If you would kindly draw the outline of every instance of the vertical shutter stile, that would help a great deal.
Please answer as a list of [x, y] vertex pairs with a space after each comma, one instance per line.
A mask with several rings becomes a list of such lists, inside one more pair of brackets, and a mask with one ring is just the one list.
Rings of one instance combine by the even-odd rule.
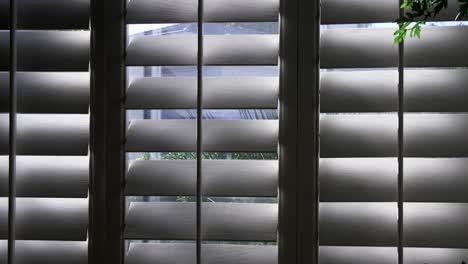
[[[397, 182], [398, 194], [398, 223], [397, 221], [398, 229], [398, 264], [404, 264], [404, 245], [403, 243], [405, 234], [404, 233], [404, 199], [405, 195], [404, 190], [404, 180], [405, 176], [404, 167], [404, 145], [405, 141], [404, 134], [406, 128], [404, 125], [404, 110], [405, 112], [404, 95], [405, 88], [404, 83], [404, 75], [405, 45], [404, 41], [398, 44], [399, 59], [398, 60], [398, 72], [399, 76], [398, 81], [398, 178]], [[404, 18], [405, 12], [402, 8], [399, 11], [399, 18]], [[399, 6], [403, 4], [404, 0], [399, 0]]]
[[202, 208], [203, 202], [202, 190], [203, 184], [203, 143], [204, 145], [203, 137], [204, 133], [203, 126], [203, 95], [204, 91], [203, 87], [204, 81], [203, 83], [204, 71], [203, 73], [205, 59], [204, 58], [204, 42], [205, 44], [204, 35], [204, 21], [205, 11], [204, 0], [198, 0], [198, 5], [197, 36], [197, 45], [198, 49], [197, 56], [197, 112], [196, 116], [197, 122], [197, 129], [196, 136], [197, 134], [196, 151], [196, 163], [197, 167], [196, 174], [196, 248], [196, 263], [201, 264], [204, 258], [202, 254], [203, 226], [202, 221], [204, 221]]
[[10, 264], [15, 263], [16, 247], [16, 195], [16, 159], [17, 139], [16, 135], [17, 123], [17, 87], [16, 83], [17, 63], [17, 22], [18, 18], [17, 1], [13, 0], [9, 2], [9, 42], [8, 46], [9, 50], [9, 57], [8, 90], [8, 115], [9, 119], [8, 126], [8, 166], [8, 192], [7, 205], [8, 209], [6, 213], [7, 217], [7, 229], [8, 227], [7, 239], [6, 262]]
[[[89, 61], [90, 45], [89, 20], [90, 0], [69, 1], [47, 0], [43, 1], [17, 0], [17, 24], [16, 41], [17, 57], [17, 73], [15, 77], [17, 93], [15, 105], [17, 110], [16, 141], [16, 167], [15, 171], [16, 207], [14, 220], [15, 232], [15, 248], [14, 263], [65, 263], [82, 264], [87, 263], [88, 248], [87, 237], [88, 220], [89, 144], [89, 108], [90, 86]], [[9, 19], [9, 14], [0, 18], [0, 93], [2, 97], [0, 111], [0, 155], [8, 155], [4, 148], [4, 131], [6, 127], [4, 96], [8, 96], [8, 72], [11, 68], [6, 59], [11, 49], [7, 44], [10, 39], [7, 26], [3, 21], [5, 17]], [[3, 186], [8, 176], [5, 156], [0, 156], [0, 209], [1, 213], [0, 230], [0, 240], [6, 239], [5, 229], [3, 218], [6, 214], [4, 203], [8, 194]], [[5, 244], [0, 241], [0, 262], [2, 263]], [[8, 10], [10, 1], [1, 0], [2, 14], [5, 6]]]

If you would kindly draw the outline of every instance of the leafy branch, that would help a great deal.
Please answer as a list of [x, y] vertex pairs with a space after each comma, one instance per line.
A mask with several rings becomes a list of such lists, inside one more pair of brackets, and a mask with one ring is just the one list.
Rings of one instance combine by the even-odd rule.
[[[448, 4], [448, 0], [404, 0], [400, 7], [406, 11], [403, 17], [396, 20], [399, 26], [398, 30], [394, 32], [395, 37], [394, 39], [394, 43], [399, 43], [404, 41], [409, 32], [410, 37], [415, 37], [420, 38], [421, 36], [422, 27], [426, 22], [427, 20], [434, 19], [442, 10], [447, 9]], [[465, 17], [468, 17], [468, 0], [459, 0], [459, 8], [457, 16], [453, 19], [460, 20]]]

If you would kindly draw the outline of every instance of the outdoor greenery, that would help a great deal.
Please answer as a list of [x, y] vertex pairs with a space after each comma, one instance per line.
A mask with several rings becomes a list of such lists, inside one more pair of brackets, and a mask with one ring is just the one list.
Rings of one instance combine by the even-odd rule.
[[[434, 19], [442, 11], [447, 8], [449, 0], [404, 0], [401, 6], [404, 11], [404, 16], [396, 21], [400, 28], [394, 33], [395, 37], [394, 42], [397, 43], [404, 41], [409, 32], [410, 37], [415, 37], [420, 38], [423, 25], [429, 20]], [[458, 13], [454, 20], [459, 20], [468, 16], [468, 0], [459, 0], [459, 6]]]
[[[203, 152], [203, 159], [206, 160], [230, 159], [235, 160], [252, 160], [252, 159], [256, 160], [260, 159], [261, 160], [268, 160], [277, 159], [277, 153], [241, 153], [237, 152], [233, 153], [217, 152]], [[163, 160], [196, 160], [196, 153], [192, 152], [170, 152], [162, 155], [161, 158]]]

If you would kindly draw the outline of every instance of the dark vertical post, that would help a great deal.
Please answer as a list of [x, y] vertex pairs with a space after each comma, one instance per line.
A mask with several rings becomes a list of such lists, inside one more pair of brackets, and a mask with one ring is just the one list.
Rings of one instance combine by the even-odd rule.
[[91, 55], [90, 53], [91, 67], [90, 126], [90, 182], [89, 223], [89, 263], [94, 264], [107, 263], [107, 239], [106, 186], [106, 155], [107, 121], [106, 117], [107, 111], [106, 74], [106, 55], [107, 57], [106, 41], [107, 35], [105, 27], [106, 21], [104, 15], [105, 5], [105, 1], [96, 0], [92, 0], [90, 12], [91, 16]]
[[319, 42], [319, 1], [303, 0], [282, 0], [280, 7], [281, 30], [280, 65], [280, 123], [279, 146], [280, 169], [279, 189], [280, 193], [279, 202], [279, 264], [295, 263], [312, 264], [317, 264], [318, 252], [317, 220], [318, 202], [317, 182], [318, 172], [318, 119], [319, 115], [318, 102], [318, 87], [319, 65], [318, 54]]
[[197, 151], [196, 149], [197, 166], [196, 201], [196, 217], [197, 221], [196, 240], [196, 252], [197, 264], [202, 264], [202, 204], [203, 200], [202, 185], [202, 176], [203, 148], [202, 136], [203, 114], [203, 43], [203, 32], [204, 0], [198, 0], [198, 28], [197, 37], [198, 41], [197, 70]]
[[300, 176], [300, 170], [298, 160], [298, 137], [299, 133], [298, 114], [298, 46], [299, 0], [280, 0], [280, 45], [279, 56], [280, 78], [279, 107], [279, 147], [278, 151], [279, 157], [279, 205], [278, 248], [278, 263], [283, 264], [294, 264], [298, 263], [298, 254], [300, 251], [298, 237], [299, 224], [298, 219], [298, 202], [300, 194], [298, 192], [298, 184]]
[[126, 122], [124, 105], [125, 101], [126, 79], [125, 54], [126, 46], [127, 42], [125, 17], [127, 0], [113, 0], [111, 1], [106, 1], [106, 31], [109, 35], [106, 39], [106, 46], [109, 50], [106, 62], [106, 88], [107, 104], [106, 119], [108, 123], [107, 127], [106, 144], [106, 189], [107, 214], [108, 246], [108, 252], [109, 257], [107, 263], [117, 264], [124, 262], [125, 245], [123, 237], [125, 214], [125, 199], [123, 190], [125, 186], [125, 182], [124, 178], [126, 165], [125, 146]]
[[[403, 232], [404, 216], [404, 191], [403, 187], [404, 183], [404, 42], [400, 42], [398, 47], [399, 53], [399, 63], [398, 70], [399, 74], [398, 93], [398, 264], [403, 264], [404, 260], [403, 243], [404, 230]], [[399, 8], [400, 12], [400, 18], [403, 18], [404, 14], [404, 10]], [[400, 6], [404, 0], [400, 0], [399, 2]]]
[[15, 222], [16, 200], [16, 187], [15, 183], [16, 169], [16, 130], [17, 96], [16, 81], [17, 59], [17, 41], [16, 37], [17, 21], [17, 4], [16, 0], [10, 0], [10, 18], [9, 23], [10, 27], [9, 42], [9, 65], [10, 69], [9, 74], [9, 182], [8, 217], [8, 264], [14, 264], [15, 250]]
[[298, 100], [299, 110], [298, 116], [299, 120], [299, 143], [298, 147], [299, 173], [299, 177], [298, 192], [300, 196], [298, 201], [299, 211], [298, 218], [300, 230], [299, 231], [300, 251], [298, 263], [311, 263], [318, 264], [319, 254], [319, 238], [318, 234], [319, 218], [319, 193], [318, 189], [319, 165], [320, 152], [319, 147], [319, 117], [320, 113], [319, 104], [319, 85], [320, 63], [319, 57], [320, 23], [320, 1], [301, 0], [299, 7], [298, 60], [299, 88]]
[[91, 18], [92, 34], [91, 75], [92, 79], [91, 104], [91, 159], [90, 224], [90, 263], [95, 264], [107, 263], [114, 264], [120, 264], [124, 262], [124, 243], [123, 239], [124, 217], [124, 198], [123, 194], [125, 165], [125, 154], [124, 150], [125, 138], [125, 112], [124, 108], [125, 92], [125, 49], [126, 45], [125, 22], [125, 12], [126, 0], [92, 0], [92, 14]]

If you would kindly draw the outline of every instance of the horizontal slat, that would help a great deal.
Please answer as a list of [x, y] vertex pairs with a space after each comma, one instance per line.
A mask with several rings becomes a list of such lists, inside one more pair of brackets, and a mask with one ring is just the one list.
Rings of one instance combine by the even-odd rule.
[[[468, 70], [464, 69], [448, 70], [436, 69], [438, 70], [405, 70], [405, 111], [412, 112], [468, 112], [468, 104], [466, 103], [468, 99], [468, 91], [465, 86], [468, 82]], [[421, 40], [425, 39], [424, 35]]]
[[321, 68], [367, 68], [394, 67], [398, 67], [398, 45], [393, 45], [393, 33], [397, 28], [336, 28], [322, 31], [320, 47], [321, 49]]
[[126, 22], [129, 24], [140, 24], [163, 23], [174, 23], [197, 22], [198, 18], [198, 4], [197, 0], [180, 0], [176, 1], [154, 0], [130, 0], [127, 4], [127, 11]]
[[249, 109], [257, 109], [261, 108], [266, 109], [276, 109], [278, 105], [279, 79], [275, 77], [225, 77], [221, 78], [204, 78], [203, 83], [203, 107], [206, 109], [228, 109], [232, 108], [236, 109], [240, 109], [244, 108]]
[[8, 112], [9, 110], [9, 73], [7, 72], [0, 72], [0, 113]]
[[405, 201], [412, 202], [468, 202], [468, 197], [467, 193], [468, 187], [468, 158], [406, 158], [404, 162], [404, 185]]
[[422, 263], [439, 264], [444, 264], [451, 263], [458, 264], [463, 262], [461, 261], [467, 261], [468, 257], [468, 249], [434, 248], [404, 248], [404, 263], [409, 264], [418, 264]]
[[[277, 204], [221, 203], [204, 203], [202, 208], [203, 218], [203, 240], [240, 241], [276, 241], [277, 216]], [[191, 240], [195, 239], [196, 227], [196, 203], [168, 202], [135, 202], [130, 205], [127, 216], [126, 225], [126, 229], [124, 235], [126, 239], [146, 239], [169, 240]]]
[[0, 197], [8, 197], [8, 190], [9, 174], [9, 156], [0, 156]]
[[[278, 121], [274, 120], [203, 120], [203, 151], [230, 151], [234, 152], [238, 151], [255, 152], [275, 152], [277, 149], [278, 127]], [[186, 152], [195, 151], [196, 147], [196, 120], [134, 120], [129, 123], [127, 135], [127, 151], [132, 152], [153, 151], [162, 152], [173, 151]]]
[[[321, 24], [360, 24], [394, 22], [399, 16], [399, 0], [385, 0], [381, 1], [367, 0], [325, 0], [321, 2]], [[458, 9], [459, 5], [457, 0], [448, 0], [448, 9], [444, 9], [434, 18], [429, 18], [428, 21], [454, 21], [458, 13]]]
[[8, 252], [7, 254], [8, 248], [8, 241], [6, 240], [0, 240], [0, 263], [2, 264], [6, 264], [7, 262], [7, 258]]
[[[277, 65], [279, 41], [278, 35], [208, 35], [204, 37], [204, 65]], [[197, 40], [195, 35], [170, 35], [168, 36], [145, 36], [135, 37], [129, 44], [127, 48], [127, 58], [126, 62], [128, 66], [185, 65], [197, 65]]]
[[8, 155], [9, 151], [9, 114], [4, 114], [0, 113], [0, 155]]
[[[10, 16], [10, 1], [8, 0], [0, 0], [0, 29], [9, 29], [9, 25], [10, 19], [9, 14]], [[3, 262], [0, 262], [1, 263], [3, 264]]]
[[[90, 31], [17, 31], [17, 38], [18, 60], [18, 71], [88, 71], [89, 65], [90, 41]], [[8, 62], [9, 46], [8, 48], [9, 38], [9, 31], [0, 31], [0, 71], [7, 71], [9, 67]]]
[[[63, 73], [59, 72], [18, 72], [16, 76], [18, 95], [18, 112], [23, 113], [88, 113], [90, 98], [90, 75], [86, 72]], [[8, 72], [0, 72], [0, 112], [7, 112], [9, 103], [8, 100], [8, 91], [9, 85]]]
[[[18, 155], [87, 155], [88, 151], [88, 130], [89, 124], [88, 115], [22, 115], [18, 115], [17, 140], [17, 149]], [[9, 119], [8, 114], [0, 114], [0, 144], [0, 155], [8, 155], [8, 123]]]
[[154, 264], [175, 263], [192, 264], [196, 264], [196, 245], [192, 243], [130, 243], [128, 251], [125, 257], [125, 263], [130, 264]]
[[[259, 0], [255, 1], [243, 0], [239, 0], [235, 2], [228, 0], [208, 0], [204, 2], [204, 22], [273, 22], [278, 20], [279, 12], [279, 0]], [[197, 22], [198, 18], [197, 12], [199, 3], [195, 0], [170, 1], [158, 0], [154, 1], [148, 0], [131, 0], [127, 6], [127, 23], [131, 24], [158, 23], [174, 23]]]
[[71, 264], [84, 264], [88, 263], [88, 242], [60, 241], [27, 241], [17, 240], [15, 243], [16, 250], [15, 251], [15, 264], [60, 264], [64, 263]]
[[321, 203], [319, 210], [319, 218], [320, 244], [330, 246], [396, 246], [398, 234], [397, 227], [397, 203]]
[[[54, 0], [43, 0], [39, 1], [35, 0], [18, 0], [17, 3], [18, 17], [17, 21], [19, 29], [89, 29], [90, 0], [74, 0], [70, 1]], [[7, 12], [0, 12], [0, 29], [7, 29], [9, 24], [8, 22], [9, 16], [9, 0], [0, 0], [0, 10], [6, 10]], [[60, 9], [60, 13], [56, 11]]]
[[196, 120], [134, 120], [128, 125], [127, 134], [126, 150], [130, 152], [148, 152], [152, 151], [165, 152], [175, 151], [176, 152], [194, 152], [196, 149]]
[[[211, 244], [202, 244], [202, 250], [203, 254], [202, 263], [209, 264], [215, 263], [232, 264], [272, 264], [277, 263], [277, 246], [243, 245], [233, 245], [221, 244], [217, 245]], [[126, 258], [126, 263], [131, 264], [167, 263], [173, 263], [196, 264], [196, 246], [192, 243], [186, 243], [182, 244], [178, 243], [131, 243]]]
[[0, 196], [0, 241], [8, 239], [8, 216], [9, 218], [8, 209], [8, 198], [1, 198]]
[[211, 245], [202, 245], [202, 252], [203, 256], [202, 259], [202, 263], [207, 264], [223, 263], [224, 264], [274, 264], [278, 263], [278, 250], [277, 246], [251, 245], [229, 245], [213, 244]]
[[415, 247], [433, 247], [456, 248], [468, 248], [468, 230], [466, 227], [466, 219], [468, 219], [468, 204], [452, 203], [405, 203], [404, 208], [404, 246]]
[[376, 264], [374, 263], [383, 264], [393, 264], [397, 263], [398, 256], [397, 247], [345, 247], [321, 246], [319, 249], [319, 263], [322, 264]]
[[[15, 240], [15, 264], [60, 264], [64, 263], [71, 264], [84, 264], [88, 263], [88, 242], [57, 241], [33, 241]], [[0, 240], [0, 264], [7, 264], [7, 240]]]
[[369, 0], [325, 0], [321, 2], [321, 24], [345, 24], [368, 23], [391, 22], [395, 21], [399, 16], [399, 0], [385, 0], [381, 1]]
[[[88, 215], [88, 199], [68, 199], [46, 198], [16, 198], [16, 238], [19, 240], [72, 240], [76, 241], [80, 240], [84, 241], [87, 237]], [[0, 217], [7, 215], [7, 198], [0, 198]], [[4, 225], [0, 224], [0, 239], [5, 239], [7, 235], [6, 233], [7, 229]], [[0, 219], [0, 223], [5, 222]]]
[[278, 65], [279, 35], [222, 35], [214, 36], [204, 36], [204, 56], [203, 61], [205, 65]]
[[148, 77], [146, 78], [138, 78], [130, 82], [129, 86], [127, 90], [126, 107], [129, 109], [195, 109], [197, 106], [197, 78], [187, 77]]
[[246, 0], [239, 0], [235, 1], [227, 0], [204, 0], [204, 22], [274, 22], [278, 21], [279, 15], [279, 0], [258, 0], [254, 1]]
[[[203, 194], [207, 196], [222, 196], [255, 197], [261, 196], [270, 197], [277, 195], [278, 161], [265, 161], [207, 160], [202, 163], [203, 178], [202, 187]], [[126, 195], [143, 196], [175, 196], [179, 195], [192, 196], [196, 195], [196, 162], [184, 160], [172, 161], [155, 160], [151, 161], [137, 160], [130, 163], [127, 173]]]
[[127, 50], [126, 62], [127, 66], [177, 65], [197, 65], [197, 56], [198, 48], [196, 36], [184, 35], [168, 35], [166, 36], [139, 36], [132, 39], [128, 45]]
[[124, 234], [124, 239], [146, 239], [169, 240], [195, 240], [196, 236], [196, 204], [192, 202], [132, 202], [128, 209]]
[[127, 170], [125, 194], [129, 196], [175, 196], [179, 195], [192, 196], [196, 196], [196, 161], [186, 160], [135, 160], [130, 163]]
[[468, 67], [468, 54], [466, 51], [466, 46], [463, 44], [468, 42], [468, 27], [463, 27], [429, 27], [425, 28], [420, 39], [409, 38], [405, 43], [405, 67]]
[[[89, 160], [87, 156], [79, 157], [45, 156], [18, 156], [16, 160], [16, 193], [17, 197], [41, 197], [86, 198], [88, 194], [89, 164]], [[8, 178], [8, 156], [0, 156], [0, 196], [8, 196], [7, 188]], [[1, 186], [4, 182], [7, 186]]]
[[17, 116], [17, 155], [87, 155], [88, 151], [89, 123], [89, 119], [88, 115], [53, 115], [31, 114], [22, 114]]
[[[397, 130], [397, 114], [348, 114], [344, 115], [332, 114], [323, 114], [321, 118], [320, 134], [321, 138], [321, 157], [369, 157], [396, 156]], [[459, 157], [468, 155], [468, 138], [464, 133], [468, 128], [468, 114], [406, 114], [404, 121], [405, 155], [412, 157]]]
[[278, 132], [278, 120], [272, 120], [205, 120], [203, 126], [203, 150], [206, 151], [249, 152], [277, 152]]
[[[203, 103], [205, 109], [257, 109], [262, 108], [269, 109], [273, 109], [277, 108], [279, 84], [278, 78], [272, 77], [213, 77], [204, 79], [203, 88]], [[127, 91], [127, 99], [126, 104], [128, 109], [191, 109], [196, 108], [197, 88], [197, 79], [188, 77], [139, 78], [131, 82]]]
[[278, 208], [277, 204], [245, 203], [211, 203], [207, 202], [202, 204], [202, 236], [204, 240], [231, 241], [276, 241], [277, 237], [277, 230]]
[[29, 73], [23, 72], [17, 74], [18, 100], [18, 112], [25, 113], [75, 113], [88, 114], [90, 99], [90, 76], [88, 72], [56, 73], [43, 73], [45, 72]]
[[202, 174], [203, 180], [202, 182], [203, 194], [207, 196], [224, 196], [247, 197], [277, 197], [278, 165], [278, 161], [274, 160], [207, 160], [202, 162]]
[[457, 157], [468, 156], [468, 136], [465, 134], [468, 129], [468, 114], [406, 114], [404, 121], [404, 152], [405, 156], [416, 157]]
[[[320, 79], [320, 107], [322, 113], [331, 112], [390, 112], [397, 111], [398, 95], [397, 97], [398, 83], [398, 70], [376, 71], [371, 71], [356, 71], [322, 72]], [[372, 1], [380, 3], [383, 1]]]
[[320, 200], [324, 202], [386, 202], [397, 201], [397, 189], [398, 164], [396, 158], [322, 158], [320, 161], [319, 178], [320, 182]]
[[397, 155], [397, 132], [398, 120], [396, 114], [322, 114], [320, 117], [320, 133], [321, 157], [391, 157]]
[[[321, 113], [330, 112], [397, 112], [397, 100], [398, 74], [396, 70], [392, 71], [378, 71], [355, 71], [325, 72], [321, 73], [321, 86], [320, 90], [321, 100]], [[468, 106], [468, 92], [465, 86], [468, 81], [468, 71], [464, 69], [448, 70], [418, 70], [405, 70], [405, 84], [404, 104], [406, 112], [468, 112]]]
[[[355, 157], [396, 156], [397, 118], [395, 114], [363, 114], [329, 115], [321, 115], [321, 126], [320, 130], [321, 140], [321, 157]], [[404, 121], [405, 155], [415, 157], [455, 157], [468, 155], [468, 138], [464, 133], [468, 128], [468, 114], [406, 114]]]
[[85, 241], [87, 238], [88, 216], [88, 199], [69, 199], [47, 198], [17, 198], [16, 217], [15, 226], [16, 224], [16, 238], [22, 240], [62, 240]]

